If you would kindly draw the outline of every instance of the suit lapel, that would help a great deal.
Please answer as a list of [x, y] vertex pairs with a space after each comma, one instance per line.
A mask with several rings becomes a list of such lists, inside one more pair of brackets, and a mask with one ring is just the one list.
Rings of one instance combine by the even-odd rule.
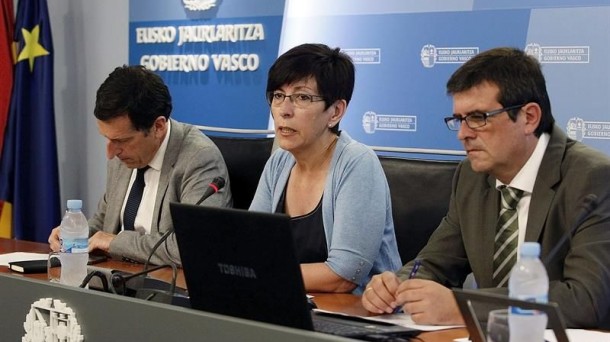
[[493, 256], [494, 252], [496, 228], [499, 212], [499, 193], [495, 188], [495, 178], [490, 175], [487, 179], [488, 188], [483, 197], [483, 203], [481, 203], [481, 209], [483, 213], [483, 220], [481, 228], [482, 243], [480, 247], [480, 252], [482, 256], [481, 260], [483, 264], [479, 266], [483, 269], [480, 274], [487, 275], [485, 279], [479, 281], [481, 282], [480, 287], [490, 287], [493, 283], [492, 279], [493, 271]]
[[566, 137], [556, 125], [554, 128], [538, 172], [530, 204], [527, 227], [525, 237], [525, 241], [538, 241], [542, 232], [552, 202], [555, 195], [554, 187], [561, 179], [561, 162], [566, 146]]
[[184, 126], [176, 121], [171, 119], [171, 131], [161, 170], [155, 202], [151, 232], [155, 232], [158, 231], [158, 224], [159, 224], [163, 201], [168, 189], [172, 171], [176, 162], [184, 136]]

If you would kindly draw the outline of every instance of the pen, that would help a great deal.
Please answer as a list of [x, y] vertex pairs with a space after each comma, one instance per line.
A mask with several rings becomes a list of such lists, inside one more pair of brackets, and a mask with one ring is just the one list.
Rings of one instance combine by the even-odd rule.
[[[421, 265], [421, 259], [415, 259], [413, 267], [409, 275], [408, 279], [414, 279]], [[394, 309], [393, 314], [402, 312], [402, 306], [398, 306]]]
[[414, 261], [414, 265], [409, 275], [408, 279], [414, 279], [417, 274], [418, 271], [421, 265], [421, 259], [417, 259]]

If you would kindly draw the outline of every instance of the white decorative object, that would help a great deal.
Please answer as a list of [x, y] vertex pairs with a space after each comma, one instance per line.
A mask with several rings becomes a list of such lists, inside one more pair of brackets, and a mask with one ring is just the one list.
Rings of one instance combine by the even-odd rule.
[[81, 328], [77, 321], [75, 312], [59, 300], [55, 300], [51, 298], [42, 298], [31, 305], [31, 308], [27, 315], [24, 324], [25, 335], [22, 338], [22, 342], [80, 342], [84, 341], [84, 337], [81, 333]]
[[194, 11], [204, 11], [216, 6], [216, 0], [183, 0], [184, 7], [189, 10]]

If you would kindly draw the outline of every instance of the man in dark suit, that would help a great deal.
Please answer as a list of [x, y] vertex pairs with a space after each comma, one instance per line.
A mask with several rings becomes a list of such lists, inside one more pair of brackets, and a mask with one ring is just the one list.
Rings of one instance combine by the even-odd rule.
[[[172, 108], [171, 97], [167, 87], [159, 76], [141, 66], [123, 66], [115, 69], [98, 89], [95, 110], [99, 131], [107, 140], [107, 155], [108, 159], [106, 192], [99, 203], [97, 212], [89, 219], [90, 233], [89, 250], [100, 250], [113, 256], [141, 262], [145, 261], [162, 235], [173, 227], [169, 207], [169, 202], [195, 203], [199, 200], [212, 180], [220, 175], [228, 182], [223, 189], [203, 202], [204, 205], [228, 207], [232, 204], [227, 168], [219, 150], [210, 139], [194, 126], [181, 123], [169, 118]], [[172, 263], [180, 264], [180, 257], [175, 238], [172, 234], [165, 244], [157, 249], [150, 261], [155, 264]], [[128, 198], [137, 180], [138, 169], [142, 172], [145, 186], [141, 192], [141, 201], [135, 207], [133, 217], [127, 218]], [[53, 250], [59, 250], [59, 229], [55, 228], [48, 239]]]
[[[513, 235], [520, 246], [525, 241], [538, 241], [542, 249], [541, 258], [544, 262], [550, 279], [549, 300], [558, 303], [568, 326], [584, 328], [609, 328], [610, 321], [610, 159], [605, 155], [569, 138], [555, 125], [543, 75], [538, 61], [518, 49], [496, 48], [479, 54], [459, 68], [447, 83], [448, 94], [452, 95], [454, 115], [445, 119], [449, 129], [455, 130], [467, 153], [467, 157], [459, 166], [454, 176], [449, 211], [418, 256], [423, 263], [415, 279], [407, 279], [414, 263], [410, 262], [396, 274], [387, 272], [373, 278], [363, 294], [362, 303], [370, 312], [390, 312], [399, 305], [419, 323], [438, 324], [459, 324], [463, 321], [450, 288], [462, 286], [466, 276], [472, 272], [479, 287], [490, 291], [506, 293], [508, 272], [497, 278], [502, 263], [494, 264], [496, 225], [500, 210], [500, 189], [507, 186], [524, 192], [517, 205], [518, 228]], [[597, 196], [597, 206], [585, 217], [578, 220], [584, 198], [590, 194]], [[563, 244], [560, 240], [566, 235], [570, 237]], [[549, 254], [558, 244], [557, 253]]]

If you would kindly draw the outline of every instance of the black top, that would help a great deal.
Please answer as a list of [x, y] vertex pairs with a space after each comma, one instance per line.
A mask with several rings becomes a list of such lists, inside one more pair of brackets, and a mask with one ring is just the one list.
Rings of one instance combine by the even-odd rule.
[[[328, 259], [328, 254], [322, 215], [322, 197], [314, 210], [307, 214], [291, 218], [290, 223], [293, 238], [295, 245], [295, 253], [299, 263], [309, 263], [324, 262]], [[285, 204], [286, 186], [280, 198], [276, 209], [276, 213], [286, 213]]]

